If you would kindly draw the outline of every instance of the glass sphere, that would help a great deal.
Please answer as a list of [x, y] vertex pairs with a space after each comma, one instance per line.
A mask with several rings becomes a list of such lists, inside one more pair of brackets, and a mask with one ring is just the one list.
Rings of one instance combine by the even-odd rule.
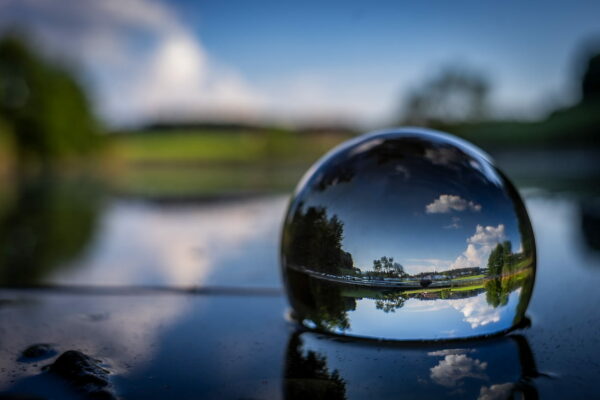
[[507, 331], [521, 323], [532, 292], [536, 261], [534, 237], [525, 207], [515, 188], [494, 165], [489, 156], [471, 144], [450, 135], [425, 129], [407, 128], [367, 134], [342, 144], [327, 154], [309, 170], [298, 185], [287, 211], [282, 235], [281, 252], [282, 273], [294, 318], [306, 327], [330, 333], [389, 340], [428, 340], [462, 338], [489, 335]]

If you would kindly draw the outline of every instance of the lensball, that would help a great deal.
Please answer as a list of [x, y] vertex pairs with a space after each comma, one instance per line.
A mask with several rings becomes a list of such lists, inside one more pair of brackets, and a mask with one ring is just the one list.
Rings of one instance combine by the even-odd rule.
[[408, 128], [370, 133], [344, 143], [329, 152], [308, 171], [299, 183], [288, 208], [282, 233], [281, 256], [282, 273], [293, 317], [305, 327], [328, 333], [386, 340], [432, 340], [477, 337], [506, 332], [523, 322], [535, 279], [536, 257], [534, 236], [524, 204], [515, 188], [484, 152], [472, 145], [451, 135], [424, 129]]

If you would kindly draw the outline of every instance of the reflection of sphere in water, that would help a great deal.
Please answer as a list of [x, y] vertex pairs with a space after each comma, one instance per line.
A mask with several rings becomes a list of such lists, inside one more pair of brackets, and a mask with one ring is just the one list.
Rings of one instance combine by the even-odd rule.
[[[290, 335], [285, 360], [283, 392], [285, 400], [318, 398], [337, 399], [366, 398], [399, 398], [414, 397], [420, 399], [458, 398], [471, 399], [489, 399], [538, 398], [535, 380], [539, 375], [532, 351], [526, 339], [519, 335], [510, 335], [483, 341], [475, 340], [455, 343], [433, 342], [417, 346], [375, 341], [353, 341], [352, 344], [319, 334], [299, 330]], [[398, 360], [402, 360], [402, 368], [399, 374]], [[364, 382], [378, 382], [372, 386]], [[343, 354], [343, 362], [338, 361]]]
[[298, 185], [287, 212], [282, 238], [282, 268], [290, 302], [297, 319], [306, 326], [329, 332], [366, 337], [393, 339], [437, 339], [486, 335], [508, 330], [522, 321], [532, 290], [535, 272], [535, 247], [532, 229], [524, 206], [515, 188], [482, 151], [464, 141], [438, 132], [412, 128], [367, 134], [338, 146], [313, 166]]

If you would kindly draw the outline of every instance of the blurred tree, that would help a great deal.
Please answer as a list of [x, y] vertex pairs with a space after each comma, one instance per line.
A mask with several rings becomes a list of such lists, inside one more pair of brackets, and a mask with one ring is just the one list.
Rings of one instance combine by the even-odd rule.
[[502, 243], [503, 252], [502, 257], [505, 269], [512, 269], [515, 265], [514, 261], [513, 260], [512, 246], [511, 242], [507, 240]]
[[489, 89], [489, 84], [486, 78], [479, 73], [463, 68], [450, 66], [443, 69], [423, 84], [410, 92], [405, 101], [400, 124], [438, 127], [442, 127], [452, 124], [480, 121], [487, 117], [487, 105]]
[[[536, 121], [526, 121], [514, 119], [478, 121], [453, 125], [436, 126], [437, 128], [449, 131], [488, 149], [493, 149], [496, 145], [505, 148], [511, 147], [515, 148], [536, 147], [544, 149], [553, 148], [564, 150], [565, 148], [593, 150], [600, 148], [600, 137], [598, 127], [600, 123], [600, 40], [596, 39], [586, 45], [577, 64], [582, 72], [573, 77], [573, 83], [580, 89], [580, 97], [577, 103], [551, 111], [546, 118]], [[532, 237], [523, 235], [523, 244], [524, 254], [532, 254], [533, 244]], [[531, 230], [523, 227], [525, 232]]]
[[487, 265], [490, 276], [500, 275], [504, 266], [504, 257], [505, 253], [503, 245], [499, 243], [491, 252], [489, 256]]
[[503, 284], [502, 278], [495, 278], [490, 280], [485, 283], [486, 295], [486, 299], [487, 303], [491, 305], [495, 308], [499, 306], [507, 305], [510, 292], [509, 288]]
[[600, 52], [588, 58], [587, 67], [583, 75], [581, 84], [582, 102], [586, 102], [591, 100], [596, 101], [600, 100]]
[[43, 283], [45, 278], [57, 270], [69, 267], [69, 263], [82, 254], [91, 240], [95, 231], [102, 205], [101, 187], [94, 182], [85, 180], [67, 180], [57, 181], [45, 176], [34, 176], [16, 182], [15, 198], [8, 202], [4, 211], [0, 217], [0, 285], [27, 285]]
[[82, 88], [67, 71], [44, 60], [35, 54], [31, 47], [19, 36], [10, 35], [0, 39], [0, 116], [14, 137], [18, 160], [22, 167], [25, 162], [34, 161], [47, 164], [56, 159], [76, 154], [86, 153], [98, 144], [97, 127], [88, 99]]
[[387, 257], [385, 256], [373, 261], [373, 271], [389, 277], [402, 278], [405, 274], [403, 267], [400, 263], [394, 261], [394, 257]]
[[383, 292], [380, 297], [376, 298], [375, 303], [376, 309], [382, 310], [386, 313], [392, 312], [403, 307], [407, 297], [400, 290], [399, 292]]
[[327, 358], [324, 354], [305, 349], [300, 333], [296, 332], [291, 336], [288, 344], [285, 364], [284, 397], [287, 400], [302, 399], [324, 399], [339, 400], [346, 399], [346, 383], [337, 370], [332, 370], [328, 367]]
[[357, 301], [355, 297], [346, 295], [343, 292], [344, 286], [324, 280], [315, 279], [307, 274], [288, 268], [286, 272], [287, 277], [288, 291], [288, 296], [293, 305], [298, 320], [308, 319], [314, 323], [316, 329], [328, 331], [333, 331], [340, 330], [344, 331], [350, 329], [350, 323], [348, 312], [356, 310]]

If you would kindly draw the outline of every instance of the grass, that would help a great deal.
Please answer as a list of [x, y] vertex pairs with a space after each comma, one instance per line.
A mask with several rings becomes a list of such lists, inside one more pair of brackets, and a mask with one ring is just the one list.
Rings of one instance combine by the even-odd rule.
[[470, 290], [480, 289], [484, 288], [484, 284], [479, 284], [475, 285], [472, 285], [456, 287], [433, 288], [429, 289], [420, 289], [404, 291], [403, 293], [408, 295], [410, 294], [427, 293], [431, 293], [440, 292], [446, 290], [453, 292], [467, 291]]
[[192, 134], [184, 132], [170, 132], [159, 134], [155, 133], [133, 134], [114, 138], [113, 144], [116, 148], [117, 154], [129, 163], [177, 161], [182, 162], [190, 161], [219, 162], [248, 162], [255, 161], [261, 156], [263, 144], [252, 135], [243, 133], [227, 134], [221, 134], [208, 132], [201, 134]]
[[479, 284], [477, 285], [473, 285], [456, 287], [452, 287], [450, 290], [454, 292], [458, 292], [471, 290], [480, 289], [484, 288], [484, 284]]
[[480, 274], [480, 275], [467, 276], [455, 278], [454, 278], [450, 281], [460, 281], [472, 279], [484, 278], [485, 276], [484, 274]]
[[291, 191], [307, 168], [327, 151], [351, 136], [336, 134], [302, 134], [280, 129], [215, 131], [201, 130], [159, 131], [135, 132], [123, 134], [114, 134], [110, 137], [107, 157], [109, 166], [105, 170], [110, 172], [109, 181], [118, 193], [148, 196], [188, 196]]
[[115, 134], [111, 139], [112, 154], [127, 165], [135, 164], [251, 164], [280, 163], [311, 163], [331, 148], [347, 138], [340, 135], [303, 135], [284, 130], [268, 130], [253, 132], [240, 130], [228, 132], [204, 130], [147, 132], [125, 134]]
[[[515, 269], [515, 272], [505, 275], [504, 275], [500, 278], [504, 280], [507, 279], [514, 279], [518, 280], [526, 278], [526, 277], [532, 273], [533, 273], [533, 268], [531, 268], [531, 264], [529, 263], [528, 262], [527, 266], [522, 269]], [[522, 263], [520, 263], [516, 265], [520, 265]]]
[[[398, 291], [405, 295], [424, 293], [434, 293], [443, 291], [448, 290], [453, 292], [457, 292], [473, 290], [480, 289], [484, 288], [485, 283], [480, 283], [478, 284], [454, 287], [432, 288], [426, 288], [410, 290], [403, 290], [399, 289]], [[362, 288], [352, 288], [344, 289], [342, 293], [344, 296], [357, 298], [362, 297], [377, 297], [383, 290], [372, 289], [364, 287]]]
[[134, 166], [121, 169], [110, 177], [111, 186], [119, 193], [132, 195], [177, 197], [238, 194], [249, 193], [289, 192], [300, 178], [305, 169], [292, 166], [271, 167], [263, 165], [236, 166], [232, 165], [215, 165], [193, 166], [188, 167], [164, 165], [162, 166]]
[[523, 269], [527, 269], [531, 267], [533, 264], [533, 260], [529, 258], [527, 258], [525, 259], [520, 261], [514, 265], [513, 270], [519, 271]]
[[[310, 165], [327, 151], [350, 136], [330, 134], [301, 134], [283, 130], [266, 129], [261, 131], [246, 131], [242, 130], [222, 131], [199, 130], [147, 132], [134, 132], [127, 134], [113, 134], [108, 138], [105, 155], [99, 164], [103, 176], [115, 192], [126, 195], [140, 196], [185, 197], [274, 192], [290, 192]], [[7, 170], [12, 149], [9, 138], [0, 125], [0, 172]]]

